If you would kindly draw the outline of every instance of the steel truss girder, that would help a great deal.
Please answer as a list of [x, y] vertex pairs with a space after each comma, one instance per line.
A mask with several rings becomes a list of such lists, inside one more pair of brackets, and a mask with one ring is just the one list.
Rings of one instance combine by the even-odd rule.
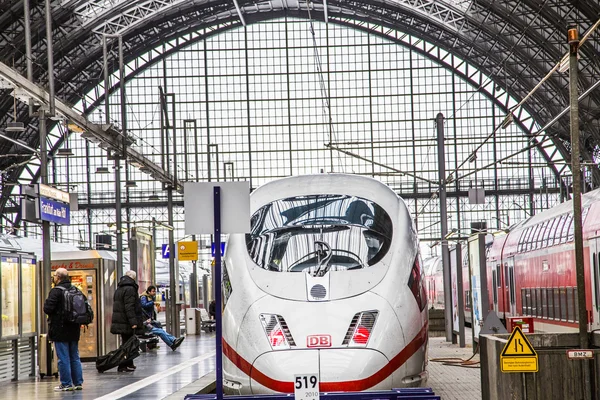
[[[492, 1], [471, 2], [464, 6], [438, 1], [408, 0], [328, 2], [329, 17], [344, 23], [351, 18], [356, 26], [370, 21], [391, 28], [402, 28], [456, 54], [504, 85], [506, 91], [518, 99], [524, 96], [556, 60], [555, 56], [565, 50], [563, 22], [577, 12], [584, 23], [599, 16], [600, 5], [595, 2], [584, 2], [575, 10], [572, 2], [547, 1], [541, 4], [533, 0], [508, 1], [500, 3]], [[234, 22], [238, 16], [231, 2], [165, 0], [161, 1], [105, 0], [62, 0], [53, 2], [53, 18], [56, 38], [55, 49], [57, 94], [73, 103], [84, 96], [86, 87], [99, 82], [98, 68], [101, 33], [124, 33], [126, 50], [138, 55], [146, 41], [147, 49], [166, 33], [172, 38], [194, 29], [184, 15], [191, 13], [197, 19], [195, 28], [225, 21]], [[22, 2], [12, 5], [10, 17], [0, 15], [0, 49], [6, 60], [15, 59], [15, 66], [24, 71], [24, 48], [22, 44]], [[547, 121], [565, 105], [567, 79], [557, 75], [532, 98], [527, 109], [539, 121]], [[260, 14], [273, 16], [284, 13], [307, 17], [306, 6], [310, 5], [314, 18], [322, 18], [322, 3], [274, 0], [261, 2], [239, 1], [241, 12], [248, 16]], [[593, 94], [582, 108], [582, 126], [588, 126], [589, 133], [585, 141], [588, 159], [598, 154], [598, 124], [590, 122], [599, 106], [598, 95]], [[583, 46], [584, 59], [582, 63], [581, 86], [600, 78], [600, 45], [596, 39]], [[34, 75], [38, 81], [45, 82], [45, 43], [42, 35], [34, 39]], [[560, 121], [552, 139], [565, 159], [569, 159], [568, 129], [564, 121]], [[32, 26], [39, 31], [43, 30], [43, 1], [31, 0]], [[7, 121], [10, 101], [0, 102], [0, 124]], [[36, 137], [29, 128], [24, 139], [34, 141]]]

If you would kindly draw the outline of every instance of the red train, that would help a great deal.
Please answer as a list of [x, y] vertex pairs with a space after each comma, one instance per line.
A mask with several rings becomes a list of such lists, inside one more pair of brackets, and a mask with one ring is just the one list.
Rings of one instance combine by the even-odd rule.
[[[539, 332], [553, 332], [574, 331], [578, 329], [579, 315], [577, 301], [578, 290], [576, 282], [573, 212], [572, 200], [542, 212], [511, 228], [507, 235], [495, 238], [487, 258], [488, 283], [490, 307], [503, 319], [513, 316], [530, 316], [534, 318], [535, 330]], [[582, 195], [582, 215], [583, 227], [586, 304], [590, 329], [598, 329], [600, 325], [598, 310], [600, 294], [600, 189]]]
[[[506, 235], [495, 237], [486, 257], [487, 283], [490, 309], [496, 312], [502, 321], [509, 317], [528, 316], [534, 318], [535, 332], [574, 332], [578, 330], [579, 313], [577, 300], [578, 292], [576, 280], [572, 200], [555, 206], [511, 227]], [[582, 209], [586, 305], [590, 330], [600, 329], [600, 189], [582, 195]], [[442, 268], [435, 268], [432, 261], [431, 267], [425, 271], [430, 304], [443, 309], [443, 291], [438, 290], [442, 282]], [[470, 322], [472, 303], [469, 279], [470, 270], [465, 260], [463, 264], [463, 278], [466, 322]], [[456, 287], [456, 274], [452, 274], [452, 289]], [[463, 256], [469, 250], [463, 246]]]

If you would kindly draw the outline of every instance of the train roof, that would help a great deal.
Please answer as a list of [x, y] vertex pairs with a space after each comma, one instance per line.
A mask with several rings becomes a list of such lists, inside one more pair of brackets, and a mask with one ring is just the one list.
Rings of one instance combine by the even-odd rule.
[[399, 197], [390, 187], [375, 179], [365, 176], [346, 174], [333, 173], [331, 174], [317, 174], [288, 177], [272, 181], [262, 185], [253, 192], [251, 198], [251, 210], [253, 211], [266, 204], [276, 200], [298, 195], [339, 194], [350, 195], [371, 200], [375, 202], [386, 209], [397, 207]]
[[[536, 225], [547, 220], [550, 220], [558, 216], [565, 214], [573, 214], [573, 205], [572, 200], [568, 200], [551, 208], [538, 213], [516, 226], [510, 228], [511, 231], [519, 229], [526, 229], [527, 227]], [[596, 189], [582, 195], [582, 209], [591, 205], [592, 204], [600, 201], [600, 189]]]

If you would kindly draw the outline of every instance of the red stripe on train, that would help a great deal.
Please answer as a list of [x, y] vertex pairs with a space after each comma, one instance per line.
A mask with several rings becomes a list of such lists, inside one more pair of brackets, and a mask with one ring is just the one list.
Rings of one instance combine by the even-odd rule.
[[[350, 381], [332, 382], [320, 382], [320, 391], [324, 392], [345, 391], [364, 391], [380, 383], [398, 369], [424, 345], [427, 339], [427, 324], [425, 324], [415, 338], [384, 366], [375, 373], [368, 377], [363, 379]], [[260, 384], [274, 391], [284, 393], [294, 393], [294, 383], [276, 380], [269, 377], [254, 367], [242, 357], [223, 339], [223, 352], [227, 358], [239, 368], [244, 373]]]

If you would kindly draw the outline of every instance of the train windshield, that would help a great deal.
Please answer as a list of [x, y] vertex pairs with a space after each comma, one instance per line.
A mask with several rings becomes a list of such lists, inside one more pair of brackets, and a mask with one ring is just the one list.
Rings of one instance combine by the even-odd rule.
[[251, 219], [251, 233], [246, 235], [246, 241], [249, 254], [257, 265], [267, 270], [279, 272], [309, 272], [316, 275], [321, 275], [328, 271], [339, 271], [365, 268], [378, 262], [386, 253], [390, 246], [393, 231], [391, 219], [384, 209], [372, 201], [357, 197], [345, 195], [308, 195], [281, 199], [265, 205], [254, 213]]

